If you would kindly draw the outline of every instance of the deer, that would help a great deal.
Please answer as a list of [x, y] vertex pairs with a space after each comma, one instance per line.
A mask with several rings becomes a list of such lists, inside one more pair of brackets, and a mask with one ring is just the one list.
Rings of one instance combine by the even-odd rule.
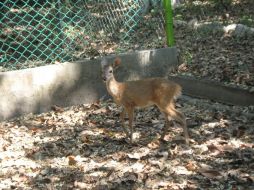
[[[170, 125], [175, 121], [182, 126], [186, 144], [189, 145], [189, 134], [187, 128], [186, 119], [183, 113], [182, 113], [175, 108], [175, 100], [181, 95], [182, 91], [182, 87], [178, 84], [172, 81], [170, 81], [164, 78], [147, 78], [139, 80], [120, 82], [117, 81], [114, 76], [114, 70], [121, 64], [121, 60], [118, 56], [111, 64], [105, 57], [101, 61], [102, 78], [106, 86], [107, 90], [113, 99], [115, 103], [123, 108], [120, 114], [121, 123], [126, 135], [130, 140], [131, 145], [133, 141], [133, 128], [134, 112], [135, 108], [142, 108], [155, 105], [159, 108], [160, 112], [165, 115], [165, 124], [161, 135], [160, 140], [163, 140], [168, 130]], [[128, 114], [129, 124], [129, 129], [127, 130], [125, 126], [125, 119], [126, 113]]]

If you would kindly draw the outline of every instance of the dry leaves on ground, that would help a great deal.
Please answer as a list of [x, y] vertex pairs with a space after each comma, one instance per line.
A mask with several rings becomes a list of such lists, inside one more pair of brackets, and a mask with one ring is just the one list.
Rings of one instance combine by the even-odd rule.
[[230, 106], [208, 101], [184, 97], [177, 104], [187, 117], [192, 142], [189, 147], [178, 140], [182, 138], [182, 129], [177, 126], [170, 128], [165, 142], [158, 141], [164, 120], [158, 109], [153, 107], [136, 111], [135, 134], [135, 144], [129, 145], [119, 121], [120, 108], [110, 101], [64, 108], [57, 106], [52, 107], [53, 111], [38, 115], [29, 115], [0, 123], [0, 189], [7, 189], [133, 189], [249, 189], [254, 188], [254, 149], [253, 107], [244, 107]]

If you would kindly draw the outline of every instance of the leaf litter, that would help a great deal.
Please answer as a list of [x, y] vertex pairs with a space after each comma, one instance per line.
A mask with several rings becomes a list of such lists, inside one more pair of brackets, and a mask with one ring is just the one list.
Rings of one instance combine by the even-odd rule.
[[189, 147], [178, 139], [183, 139], [181, 127], [177, 126], [170, 128], [164, 142], [157, 141], [163, 126], [164, 120], [157, 108], [153, 107], [136, 111], [135, 128], [135, 142], [130, 145], [121, 126], [119, 117], [121, 110], [111, 100], [65, 108], [53, 106], [52, 111], [37, 115], [31, 114], [0, 123], [0, 189], [7, 189], [252, 189], [254, 185], [254, 130], [253, 126], [254, 118], [254, 106], [244, 107], [226, 105], [206, 100], [192, 98], [183, 96], [177, 103], [178, 107], [185, 113], [192, 141]]

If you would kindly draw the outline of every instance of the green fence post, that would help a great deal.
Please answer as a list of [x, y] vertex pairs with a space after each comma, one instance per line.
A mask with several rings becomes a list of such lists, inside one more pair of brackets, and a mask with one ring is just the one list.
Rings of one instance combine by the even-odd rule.
[[163, 0], [164, 11], [165, 15], [166, 29], [167, 45], [169, 46], [173, 46], [175, 42], [174, 41], [173, 23], [173, 13], [172, 9], [171, 0]]

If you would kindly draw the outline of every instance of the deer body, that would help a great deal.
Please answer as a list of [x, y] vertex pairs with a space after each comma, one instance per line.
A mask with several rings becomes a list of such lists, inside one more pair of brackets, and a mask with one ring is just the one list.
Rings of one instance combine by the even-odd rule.
[[[132, 124], [134, 116], [134, 109], [137, 107], [145, 107], [153, 105], [156, 105], [165, 116], [166, 120], [165, 126], [161, 138], [163, 139], [168, 129], [171, 119], [175, 120], [183, 126], [184, 134], [187, 144], [189, 139], [185, 118], [183, 114], [175, 109], [174, 101], [177, 97], [181, 95], [181, 86], [171, 81], [167, 80], [163, 78], [151, 78], [140, 80], [134, 81], [120, 82], [116, 81], [113, 72], [113, 68], [120, 64], [120, 59], [116, 59], [113, 65], [112, 64], [108, 64], [106, 60], [103, 60], [102, 63], [103, 77], [106, 83], [107, 90], [117, 104], [122, 106], [123, 110], [120, 116], [122, 121], [123, 126], [127, 135], [130, 136], [131, 143], [132, 141], [133, 128]], [[130, 135], [124, 125], [124, 119], [127, 112], [129, 119], [129, 125]]]
[[[113, 78], [106, 83], [107, 89], [109, 93], [114, 99], [115, 102], [119, 105], [128, 106], [129, 104], [135, 107], [141, 107], [141, 108], [157, 104], [162, 106], [161, 104], [170, 102], [179, 95], [181, 94], [181, 87], [175, 83], [174, 83], [162, 78], [152, 78], [134, 81], [129, 81], [121, 83], [117, 81]], [[175, 93], [171, 94], [173, 90]]]

